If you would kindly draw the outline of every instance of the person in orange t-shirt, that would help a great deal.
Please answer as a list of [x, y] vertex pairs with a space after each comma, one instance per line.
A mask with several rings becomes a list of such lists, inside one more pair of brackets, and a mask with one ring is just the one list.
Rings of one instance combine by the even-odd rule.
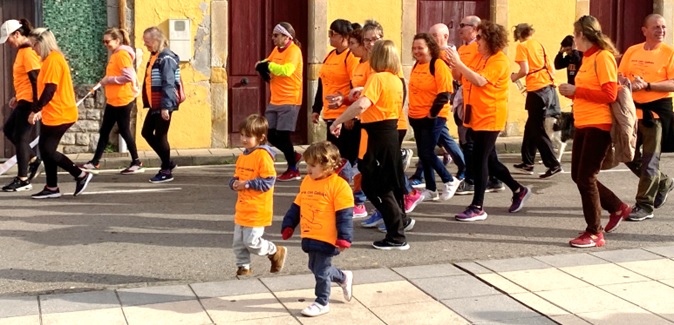
[[337, 137], [341, 137], [342, 124], [360, 115], [361, 122], [368, 135], [367, 150], [359, 166], [362, 176], [362, 188], [369, 200], [382, 215], [386, 229], [386, 236], [383, 240], [372, 243], [374, 248], [384, 250], [408, 250], [410, 245], [406, 242], [405, 232], [413, 228], [415, 221], [407, 216], [402, 208], [403, 204], [405, 177], [402, 166], [400, 147], [397, 137], [398, 120], [403, 99], [403, 84], [397, 76], [400, 68], [400, 58], [392, 40], [380, 40], [375, 43], [370, 56], [370, 65], [376, 73], [369, 77], [360, 97], [341, 114], [330, 127], [330, 132]]
[[582, 201], [583, 212], [587, 226], [583, 233], [578, 237], [568, 242], [573, 248], [602, 247], [605, 243], [601, 221], [601, 209], [604, 208], [610, 212], [609, 222], [606, 227], [606, 231], [612, 231], [622, 219], [627, 218], [632, 209], [596, 178], [612, 142], [610, 133], [612, 118], [609, 104], [616, 100], [618, 91], [617, 65], [615, 57], [618, 53], [609, 37], [602, 33], [600, 24], [595, 17], [587, 15], [582, 17], [574, 23], [574, 34], [576, 46], [583, 54], [583, 63], [575, 77], [575, 85], [561, 84], [558, 89], [562, 95], [573, 99], [574, 125], [576, 129], [573, 141], [571, 169], [571, 177], [577, 185]]
[[339, 284], [342, 288], [345, 300], [350, 302], [352, 290], [353, 276], [352, 271], [342, 271], [332, 265], [332, 258], [351, 246], [353, 235], [353, 197], [348, 183], [335, 172], [340, 168], [341, 160], [338, 148], [329, 141], [323, 141], [310, 145], [303, 155], [307, 165], [308, 174], [301, 183], [299, 192], [291, 206], [284, 216], [281, 228], [283, 241], [291, 238], [297, 225], [300, 225], [302, 250], [309, 255], [309, 268], [315, 276], [316, 281], [315, 290], [317, 300], [300, 312], [305, 316], [311, 317], [321, 315], [329, 312], [330, 286], [332, 282]]
[[543, 45], [532, 38], [535, 31], [530, 24], [522, 23], [514, 27], [514, 39], [518, 41], [515, 61], [520, 67], [519, 71], [511, 74], [511, 80], [515, 82], [526, 76], [526, 89], [527, 93], [525, 105], [525, 109], [528, 113], [521, 149], [522, 163], [513, 166], [526, 174], [533, 174], [536, 149], [540, 152], [541, 158], [548, 170], [539, 178], [548, 178], [562, 172], [562, 167], [554, 152], [552, 143], [545, 129], [545, 118], [554, 117], [562, 114], [552, 72], [552, 64]]
[[29, 122], [33, 124], [40, 120], [42, 124], [40, 128], [39, 150], [44, 161], [47, 183], [42, 191], [31, 196], [35, 199], [58, 198], [61, 194], [57, 182], [57, 166], [67, 171], [75, 178], [76, 186], [73, 196], [83, 193], [94, 174], [81, 169], [71, 161], [68, 157], [57, 151], [57, 147], [61, 139], [66, 132], [78, 119], [78, 112], [75, 100], [75, 95], [69, 67], [60, 49], [52, 32], [45, 28], [36, 28], [29, 33], [35, 51], [41, 58], [43, 62], [37, 80], [38, 102], [33, 107], [33, 111], [28, 118]]
[[135, 141], [130, 129], [130, 122], [131, 112], [135, 103], [135, 99], [140, 90], [134, 65], [135, 51], [130, 45], [129, 33], [125, 29], [111, 28], [104, 32], [103, 43], [112, 54], [109, 59], [106, 69], [106, 76], [101, 79], [100, 84], [105, 88], [106, 105], [99, 134], [99, 138], [95, 153], [92, 159], [80, 167], [95, 172], [99, 167], [99, 161], [108, 143], [110, 133], [116, 123], [120, 134], [124, 140], [131, 155], [131, 164], [120, 172], [124, 175], [144, 172], [143, 165], [139, 158]]
[[507, 104], [509, 84], [509, 61], [503, 50], [507, 45], [507, 32], [503, 26], [487, 21], [483, 21], [477, 28], [478, 32], [476, 36], [478, 47], [479, 56], [468, 66], [461, 61], [461, 57], [457, 50], [449, 49], [450, 65], [456, 71], [455, 75], [462, 77], [462, 86], [464, 90], [463, 124], [468, 128], [466, 136], [474, 141], [473, 157], [475, 166], [474, 183], [475, 188], [472, 203], [465, 211], [455, 216], [458, 221], [475, 221], [486, 220], [488, 215], [484, 210], [483, 203], [489, 175], [494, 176], [507, 185], [513, 193], [512, 200], [509, 212], [514, 213], [520, 211], [531, 194], [531, 190], [513, 179], [507, 168], [499, 161], [495, 148], [496, 139], [505, 126], [507, 114]]
[[276, 273], [281, 271], [285, 263], [287, 248], [282, 246], [277, 246], [270, 241], [263, 239], [264, 229], [272, 224], [273, 208], [273, 188], [276, 178], [276, 172], [274, 166], [274, 151], [267, 145], [268, 123], [266, 118], [257, 114], [252, 114], [240, 123], [240, 134], [244, 150], [237, 159], [233, 177], [228, 184], [232, 190], [237, 191], [237, 202], [235, 207], [233, 243], [232, 248], [235, 255], [237, 268], [236, 275], [243, 276], [253, 274], [250, 265], [250, 258], [251, 254], [268, 257], [271, 263], [270, 272]]
[[265, 111], [265, 116], [270, 123], [269, 132], [269, 142], [283, 152], [288, 168], [282, 175], [278, 177], [278, 181], [289, 181], [301, 179], [297, 164], [301, 157], [299, 153], [295, 152], [291, 137], [291, 133], [295, 131], [297, 120], [302, 102], [303, 68], [303, 60], [299, 42], [294, 29], [290, 23], [280, 22], [273, 28], [272, 39], [275, 47], [266, 59], [256, 64], [256, 70], [262, 69], [271, 75], [270, 84], [271, 99]]
[[[626, 164], [639, 179], [636, 197], [636, 201], [628, 218], [632, 221], [641, 221], [653, 218], [654, 209], [660, 208], [666, 200], [669, 193], [674, 187], [674, 180], [661, 171], [660, 164], [660, 158], [663, 145], [663, 134], [671, 134], [662, 130], [666, 128], [671, 129], [672, 111], [672, 92], [674, 92], [674, 48], [664, 42], [666, 27], [665, 19], [657, 14], [650, 14], [644, 21], [642, 30], [646, 38], [645, 42], [632, 46], [624, 53], [618, 69], [619, 74], [631, 80], [632, 85], [633, 97], [639, 118], [636, 154], [633, 161]], [[671, 137], [666, 139], [671, 142]]]
[[30, 147], [31, 135], [33, 128], [28, 119], [34, 105], [37, 101], [37, 79], [41, 65], [41, 59], [31, 47], [28, 37], [33, 27], [25, 18], [20, 20], [9, 20], [0, 25], [0, 44], [7, 43], [18, 49], [13, 66], [13, 80], [15, 96], [8, 102], [11, 112], [3, 127], [3, 132], [15, 147], [17, 162], [17, 176], [7, 185], [1, 188], [5, 192], [18, 191], [23, 191], [32, 189], [31, 181], [37, 174], [41, 161], [36, 152]]

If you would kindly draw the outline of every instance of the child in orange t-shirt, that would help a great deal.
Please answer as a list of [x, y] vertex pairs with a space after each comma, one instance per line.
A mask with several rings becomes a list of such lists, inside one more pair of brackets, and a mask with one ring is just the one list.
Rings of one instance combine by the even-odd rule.
[[251, 253], [262, 256], [268, 256], [271, 262], [270, 272], [276, 273], [281, 271], [285, 262], [287, 250], [284, 246], [277, 246], [273, 243], [262, 238], [265, 226], [270, 226], [272, 222], [273, 194], [273, 186], [276, 179], [276, 172], [274, 166], [274, 153], [267, 143], [268, 122], [266, 118], [257, 114], [252, 114], [240, 124], [241, 139], [245, 150], [237, 159], [234, 176], [229, 183], [230, 188], [239, 192], [235, 210], [233, 242], [232, 247], [236, 256], [237, 276], [250, 275], [252, 272], [250, 268], [250, 257]]
[[311, 145], [303, 154], [308, 167], [308, 176], [302, 181], [299, 193], [284, 218], [282, 225], [282, 237], [285, 241], [291, 237], [297, 225], [300, 223], [302, 243], [302, 248], [309, 256], [308, 267], [315, 276], [316, 282], [315, 292], [317, 296], [316, 301], [301, 311], [302, 315], [310, 317], [318, 316], [329, 312], [330, 282], [338, 283], [342, 288], [345, 300], [350, 302], [352, 290], [353, 276], [352, 271], [342, 271], [332, 265], [332, 257], [351, 246], [353, 231], [352, 217], [354, 204], [352, 192], [348, 183], [335, 172], [340, 166], [341, 159], [338, 148], [328, 140]]

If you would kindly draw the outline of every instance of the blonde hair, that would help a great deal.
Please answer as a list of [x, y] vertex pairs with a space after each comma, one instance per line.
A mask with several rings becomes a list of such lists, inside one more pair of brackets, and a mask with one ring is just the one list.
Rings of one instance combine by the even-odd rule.
[[332, 173], [340, 167], [341, 161], [339, 150], [336, 146], [329, 141], [323, 141], [312, 144], [308, 147], [303, 154], [303, 157], [307, 164], [315, 166], [321, 166], [323, 170], [329, 174]]
[[120, 29], [115, 27], [107, 29], [104, 33], [104, 35], [108, 35], [114, 40], [119, 40], [121, 45], [127, 45], [127, 46], [131, 44], [129, 34], [129, 32], [124, 29]]
[[380, 40], [374, 43], [370, 56], [370, 64], [372, 69], [377, 72], [388, 71], [396, 75], [400, 72], [400, 57], [393, 41], [389, 40]]
[[61, 52], [56, 40], [52, 32], [47, 28], [35, 28], [30, 32], [29, 36], [31, 39], [35, 50], [42, 60], [45, 60], [48, 55], [53, 51]]
[[576, 36], [582, 34], [587, 40], [601, 49], [609, 51], [616, 57], [620, 55], [619, 51], [615, 47], [615, 46], [608, 36], [602, 33], [601, 26], [598, 20], [594, 17], [589, 15], [584, 15], [579, 20], [574, 23], [574, 32]]
[[158, 47], [157, 52], [161, 52], [163, 49], [168, 47], [169, 45], [168, 40], [162, 31], [157, 27], [153, 26], [148, 28], [143, 32], [143, 35], [147, 35], [151, 37], [151, 39], [152, 39], [158, 42]]
[[254, 137], [259, 141], [259, 144], [267, 144], [268, 123], [267, 119], [263, 116], [258, 114], [252, 114], [240, 123], [240, 133], [245, 136]]

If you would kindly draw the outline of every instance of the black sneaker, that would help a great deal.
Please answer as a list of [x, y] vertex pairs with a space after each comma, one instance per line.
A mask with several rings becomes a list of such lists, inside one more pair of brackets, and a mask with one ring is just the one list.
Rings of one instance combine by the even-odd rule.
[[61, 194], [58, 188], [55, 190], [51, 190], [49, 189], [45, 186], [41, 192], [33, 194], [31, 197], [34, 199], [42, 199], [53, 198], [57, 198], [61, 197]]
[[170, 170], [166, 171], [164, 170], [160, 170], [156, 175], [149, 180], [150, 183], [161, 183], [170, 182], [174, 179]]
[[519, 171], [521, 173], [527, 175], [533, 175], [534, 170], [534, 166], [533, 165], [529, 165], [524, 163], [519, 163], [521, 164], [516, 164], [512, 166]]
[[489, 180], [485, 192], [489, 193], [493, 193], [500, 192], [505, 190], [505, 187], [503, 183], [499, 180], [495, 179], [496, 180]]
[[669, 194], [674, 188], [674, 180], [670, 179], [670, 184], [666, 189], [662, 191], [658, 191], [658, 192], [655, 197], [654, 202], [654, 208], [658, 209], [659, 208], [663, 206], [667, 200]]
[[382, 241], [377, 241], [373, 242], [372, 246], [376, 249], [383, 250], [407, 250], [410, 248], [409, 244], [405, 242], [401, 243], [393, 243], [386, 240], [380, 240]]
[[24, 191], [32, 189], [32, 186], [29, 180], [22, 180], [18, 177], [15, 177], [11, 183], [3, 187], [2, 188], [3, 191], [7, 192], [11, 192]]
[[76, 188], [74, 194], [73, 192], [73, 196], [77, 196], [83, 192], [86, 188], [88, 184], [93, 177], [93, 173], [87, 172], [85, 172], [85, 176], [78, 178], [74, 179], [76, 180]]
[[465, 181], [463, 182], [462, 182], [455, 193], [455, 195], [470, 195], [474, 194], [474, 185], [472, 184], [470, 184]]
[[546, 179], [551, 177], [563, 171], [561, 165], [557, 165], [559, 166], [552, 167], [550, 168], [544, 173], [539, 176], [542, 179]]
[[174, 169], [178, 167], [178, 165], [173, 161], [171, 161], [170, 164], [169, 170], [172, 172]]
[[42, 161], [37, 155], [33, 161], [29, 163], [28, 170], [28, 181], [30, 181], [39, 175], [39, 168], [42, 162]]

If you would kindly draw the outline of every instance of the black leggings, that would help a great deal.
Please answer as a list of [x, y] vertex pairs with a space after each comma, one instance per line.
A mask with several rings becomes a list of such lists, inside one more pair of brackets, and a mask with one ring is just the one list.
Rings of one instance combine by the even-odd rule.
[[473, 140], [474, 148], [473, 155], [475, 167], [474, 182], [474, 195], [472, 203], [473, 206], [483, 207], [484, 196], [490, 174], [505, 183], [513, 192], [517, 191], [521, 186], [518, 182], [514, 180], [509, 171], [499, 160], [495, 148], [496, 140], [500, 131], [475, 131], [468, 129], [467, 133]]
[[68, 123], [54, 126], [41, 125], [40, 130], [39, 148], [44, 164], [47, 182], [47, 187], [54, 188], [58, 186], [57, 167], [60, 167], [70, 173], [73, 177], [77, 178], [83, 171], [77, 166], [66, 156], [56, 150], [59, 143], [62, 137], [66, 132], [74, 123]]
[[95, 154], [91, 161], [94, 165], [98, 164], [107, 145], [109, 140], [109, 135], [116, 123], [119, 129], [119, 133], [126, 143], [129, 151], [133, 160], [138, 159], [138, 155], [135, 141], [130, 130], [130, 116], [134, 103], [134, 101], [124, 106], [112, 106], [107, 104], [105, 108], [102, 124], [99, 132], [100, 136], [98, 142]]
[[361, 122], [355, 119], [353, 128], [349, 130], [343, 124], [339, 137], [336, 137], [330, 132], [330, 128], [334, 121], [335, 120], [326, 120], [327, 128], [327, 140], [337, 146], [340, 152], [341, 157], [347, 159], [353, 166], [357, 160], [360, 143], [361, 129]]
[[288, 168], [296, 169], [297, 162], [295, 158], [295, 154], [294, 147], [291, 140], [291, 131], [281, 131], [274, 129], [270, 129], [268, 132], [268, 139], [271, 144], [281, 150], [288, 164]]
[[32, 125], [28, 122], [28, 118], [31, 112], [32, 105], [33, 104], [24, 100], [20, 100], [15, 108], [11, 112], [3, 128], [5, 136], [10, 140], [15, 147], [16, 151], [18, 170], [18, 177], [27, 177], [27, 172], [30, 158], [37, 155], [30, 147]]
[[159, 111], [151, 111], [146, 117], [141, 132], [142, 136], [157, 154], [161, 160], [161, 170], [168, 170], [171, 168], [170, 152], [170, 147], [167, 136], [172, 116], [172, 113], [169, 113], [169, 120], [167, 121], [163, 119]]

